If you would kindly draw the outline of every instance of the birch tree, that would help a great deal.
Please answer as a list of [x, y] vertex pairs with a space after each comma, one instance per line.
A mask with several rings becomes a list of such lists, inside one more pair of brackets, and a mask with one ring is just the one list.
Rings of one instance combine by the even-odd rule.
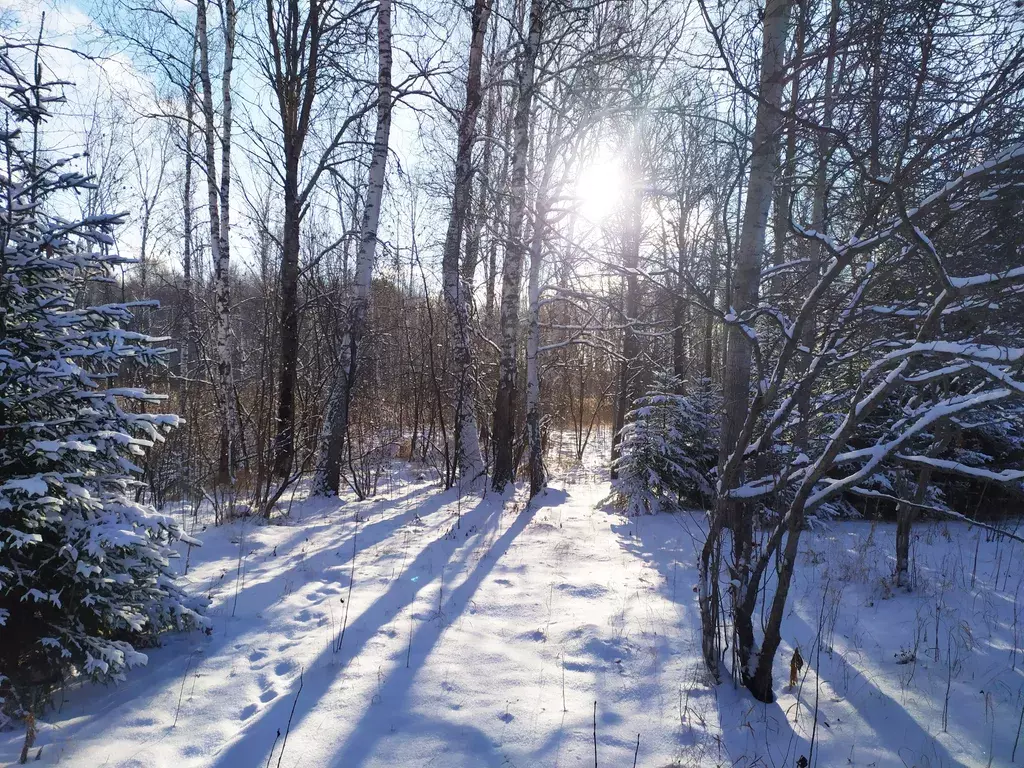
[[[218, 397], [221, 411], [221, 446], [217, 481], [222, 485], [232, 484], [239, 457], [239, 427], [232, 361], [231, 336], [230, 212], [232, 131], [232, 82], [237, 16], [234, 0], [224, 0], [221, 7], [224, 42], [223, 65], [221, 72], [221, 119], [219, 129], [216, 123], [210, 57], [210, 44], [207, 0], [196, 0], [196, 37], [199, 56], [199, 78], [202, 88], [201, 110], [203, 121], [203, 139], [208, 213], [210, 225], [210, 249], [214, 265], [215, 285], [215, 353]], [[218, 136], [220, 140], [220, 175], [218, 181], [217, 170], [216, 145]]]
[[477, 483], [486, 472], [481, 451], [476, 416], [476, 388], [470, 319], [470, 296], [460, 274], [460, 249], [467, 223], [474, 171], [472, 157], [478, 115], [482, 101], [481, 76], [484, 43], [491, 9], [490, 0], [473, 0], [470, 24], [470, 35], [465, 104], [459, 115], [454, 179], [451, 209], [442, 254], [442, 273], [444, 298], [452, 319], [453, 329], [452, 341], [456, 382], [454, 409], [455, 413], [455, 453], [460, 479], [470, 484]]
[[544, 22], [543, 0], [530, 0], [529, 28], [523, 45], [513, 123], [513, 145], [511, 165], [508, 238], [502, 268], [502, 286], [500, 310], [500, 351], [499, 372], [492, 435], [495, 447], [492, 483], [495, 490], [501, 492], [509, 482], [514, 482], [516, 472], [513, 443], [516, 439], [516, 388], [522, 275], [527, 249], [523, 234], [527, 195], [527, 163], [530, 144], [530, 128], [536, 76], [535, 72]]
[[[280, 332], [274, 472], [280, 479], [288, 479], [295, 469], [295, 403], [300, 343], [299, 259], [302, 225], [323, 175], [336, 171], [337, 152], [364, 114], [371, 109], [376, 100], [365, 98], [347, 68], [351, 54], [348, 45], [361, 31], [370, 2], [360, 2], [344, 8], [331, 0], [311, 0], [307, 5], [291, 2], [281, 3], [265, 0], [266, 39], [261, 69], [275, 96], [280, 144], [268, 153], [267, 164], [278, 179], [283, 193], [283, 223], [281, 239], [281, 271]], [[355, 105], [344, 109], [315, 152], [307, 146], [321, 109], [329, 100], [339, 105], [345, 91]]]
[[359, 363], [360, 345], [366, 332], [368, 303], [376, 252], [377, 232], [383, 198], [392, 116], [391, 0], [380, 0], [377, 11], [378, 70], [377, 89], [376, 124], [365, 199], [359, 234], [355, 273], [349, 300], [349, 322], [341, 347], [337, 374], [328, 400], [320, 448], [322, 455], [314, 483], [314, 492], [337, 494], [339, 490], [342, 453], [348, 429], [350, 407]]

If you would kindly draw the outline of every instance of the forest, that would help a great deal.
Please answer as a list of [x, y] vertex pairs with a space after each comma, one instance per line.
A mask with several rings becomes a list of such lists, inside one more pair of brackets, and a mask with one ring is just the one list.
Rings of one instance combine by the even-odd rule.
[[0, 762], [82, 766], [447, 766], [1011, 766], [1024, 762], [1024, 4], [1015, 0], [2, 0], [0, 21]]

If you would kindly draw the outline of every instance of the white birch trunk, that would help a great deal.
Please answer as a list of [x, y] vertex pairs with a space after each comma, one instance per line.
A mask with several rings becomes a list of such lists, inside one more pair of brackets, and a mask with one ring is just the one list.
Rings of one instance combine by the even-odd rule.
[[224, 22], [225, 39], [224, 68], [222, 79], [221, 176], [219, 186], [217, 178], [215, 145], [217, 133], [215, 118], [209, 56], [210, 51], [206, 0], [199, 0], [197, 7], [197, 32], [202, 90], [203, 128], [210, 230], [210, 244], [215, 276], [215, 342], [218, 397], [222, 420], [221, 454], [218, 481], [231, 485], [237, 460], [238, 432], [238, 415], [235, 401], [230, 339], [230, 243], [229, 239], [231, 120], [231, 84], [235, 31], [235, 9], [233, 0], [226, 0]]
[[444, 297], [453, 321], [453, 354], [457, 386], [454, 406], [456, 422], [456, 459], [460, 480], [471, 485], [477, 483], [486, 473], [480, 446], [475, 412], [476, 398], [476, 385], [474, 376], [469, 297], [461, 279], [459, 264], [460, 245], [467, 220], [473, 173], [472, 152], [475, 139], [477, 118], [481, 103], [481, 72], [484, 41], [490, 10], [490, 0], [475, 0], [472, 11], [470, 52], [466, 88], [466, 104], [459, 122], [453, 200], [444, 246], [442, 264]]
[[321, 457], [314, 480], [313, 491], [319, 495], [337, 494], [340, 487], [340, 471], [344, 442], [348, 429], [350, 404], [355, 385], [361, 342], [366, 330], [369, 297], [376, 252], [377, 234], [385, 181], [392, 114], [392, 93], [391, 0], [380, 0], [378, 10], [378, 74], [377, 123], [368, 177], [368, 183], [360, 229], [356, 266], [349, 304], [349, 320], [339, 352], [338, 373], [333, 383], [320, 439]]
[[493, 422], [494, 457], [493, 488], [499, 492], [515, 480], [514, 451], [513, 445], [516, 438], [516, 388], [522, 272], [527, 250], [523, 235], [527, 193], [526, 184], [530, 121], [535, 85], [535, 66], [541, 40], [543, 17], [542, 0], [531, 0], [530, 27], [524, 49], [513, 126], [513, 150], [511, 174], [511, 192], [508, 239], [502, 269], [502, 291], [500, 307], [500, 353], [498, 387]]

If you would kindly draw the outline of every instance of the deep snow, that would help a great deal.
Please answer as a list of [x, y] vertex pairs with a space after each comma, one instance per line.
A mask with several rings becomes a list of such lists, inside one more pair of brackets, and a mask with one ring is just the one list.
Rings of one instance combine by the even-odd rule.
[[[211, 595], [213, 633], [171, 636], [121, 685], [70, 690], [41, 727], [42, 764], [77, 766], [303, 766], [593, 766], [596, 708], [597, 765], [636, 766], [794, 766], [802, 755], [816, 766], [1010, 765], [1024, 694], [1017, 601], [1024, 575], [1018, 544], [957, 523], [921, 523], [914, 544], [914, 592], [891, 591], [892, 526], [851, 521], [806, 534], [776, 672], [778, 702], [763, 706], [728, 683], [712, 688], [699, 660], [694, 566], [700, 518], [685, 514], [625, 518], [601, 505], [609, 486], [591, 473], [579, 472], [554, 485], [533, 508], [510, 496], [462, 496], [420, 483], [393, 483], [381, 497], [368, 502], [298, 501], [273, 525], [243, 521], [197, 533], [205, 545], [188, 553], [190, 587]], [[783, 690], [794, 643], [807, 661], [796, 691]], [[17, 729], [0, 736], [0, 759], [14, 762], [23, 734]], [[950, 691], [947, 732], [942, 731], [947, 683]]]

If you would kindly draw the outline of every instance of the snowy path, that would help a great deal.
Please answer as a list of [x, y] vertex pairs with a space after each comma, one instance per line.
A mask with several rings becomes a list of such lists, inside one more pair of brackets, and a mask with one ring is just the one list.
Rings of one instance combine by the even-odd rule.
[[[424, 486], [405, 489], [396, 499], [321, 511], [304, 504], [301, 518], [286, 525], [233, 527], [207, 532], [199, 566], [188, 577], [215, 598], [213, 636], [173, 638], [121, 687], [74, 692], [44, 734], [44, 761], [79, 766], [252, 766], [277, 765], [290, 715], [292, 722], [280, 766], [587, 766], [594, 762], [594, 701], [597, 705], [597, 746], [600, 765], [632, 765], [640, 733], [639, 765], [658, 766], [695, 758], [694, 740], [714, 725], [713, 700], [688, 694], [698, 667], [693, 615], [672, 601], [664, 578], [633, 553], [623, 520], [595, 508], [608, 486], [589, 485], [550, 490], [539, 508], [523, 510], [496, 497], [458, 501], [452, 493], [438, 495]], [[679, 569], [678, 591], [689, 592], [692, 580]], [[235, 605], [240, 542], [244, 556]], [[6, 751], [12, 755], [18, 739], [10, 738]]]
[[[1024, 698], [1023, 558], [1017, 545], [960, 524], [919, 523], [913, 545], [915, 592], [891, 590], [892, 525], [846, 522], [804, 536], [776, 671], [777, 703], [763, 706], [728, 684], [710, 688], [700, 661], [693, 584], [698, 525], [689, 513], [627, 519], [599, 507], [609, 485], [592, 481], [552, 488], [533, 510], [497, 496], [463, 498], [410, 484], [368, 503], [301, 502], [278, 524], [237, 523], [204, 532], [187, 577], [195, 590], [212, 595], [213, 633], [172, 636], [123, 685], [74, 689], [41, 727], [42, 764], [90, 767], [342, 768], [391, 766], [586, 768], [594, 765], [595, 705], [598, 766], [617, 768], [678, 766], [793, 766], [805, 755], [813, 766], [1007, 766], [1024, 759], [1024, 744], [1016, 743]], [[782, 687], [793, 649], [798, 643], [807, 661], [796, 691]], [[14, 760], [20, 747], [20, 731], [0, 734], [0, 764]]]

